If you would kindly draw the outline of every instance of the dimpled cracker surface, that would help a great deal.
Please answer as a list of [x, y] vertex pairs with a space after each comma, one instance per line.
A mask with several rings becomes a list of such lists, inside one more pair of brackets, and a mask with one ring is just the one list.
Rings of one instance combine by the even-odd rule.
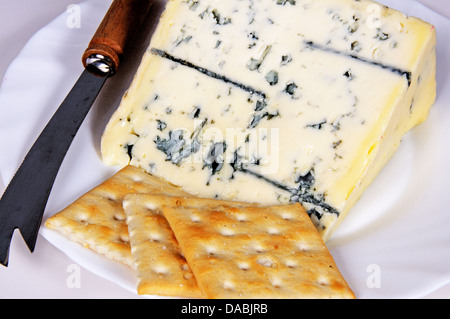
[[183, 196], [187, 194], [179, 188], [147, 173], [141, 169], [131, 166], [126, 166], [110, 178], [86, 193], [60, 212], [49, 218], [45, 223], [46, 227], [60, 232], [71, 240], [80, 244], [108, 258], [122, 263], [134, 268], [129, 241], [128, 228], [126, 222], [126, 217], [123, 211], [122, 204], [124, 197], [131, 193], [143, 193], [170, 194]]
[[210, 200], [195, 198], [171, 198], [159, 196], [149, 196], [148, 205], [156, 210], [161, 210], [168, 221], [197, 280], [198, 284], [207, 298], [216, 299], [229, 298], [233, 299], [248, 298], [280, 298], [284, 299], [303, 298], [355, 298], [354, 294], [344, 279], [322, 239], [303, 208], [300, 204], [268, 207], [246, 206], [224, 202], [216, 203]]
[[183, 255], [180, 247], [167, 221], [160, 211], [149, 209], [146, 195], [138, 194], [126, 195], [123, 205], [124, 211], [127, 217], [127, 222], [129, 231], [131, 250], [135, 265], [138, 280], [137, 289], [139, 295], [155, 295], [194, 298], [201, 298], [203, 295], [192, 272]]

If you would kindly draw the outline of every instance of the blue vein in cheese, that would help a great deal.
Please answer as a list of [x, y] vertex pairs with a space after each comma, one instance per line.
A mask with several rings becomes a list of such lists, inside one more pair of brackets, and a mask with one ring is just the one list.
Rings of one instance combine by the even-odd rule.
[[233, 80], [225, 76], [212, 71], [202, 67], [196, 65], [190, 62], [174, 56], [162, 50], [156, 48], [152, 48], [151, 51], [152, 53], [161, 57], [169, 60], [178, 64], [188, 67], [215, 79], [217, 79], [230, 84], [250, 93], [258, 95], [265, 99], [266, 94], [263, 92], [246, 85]]
[[[302, 176], [299, 177], [297, 181], [298, 185], [298, 188], [289, 187], [283, 184], [273, 180], [267, 177], [257, 173], [249, 169], [243, 167], [243, 165], [237, 165], [233, 162], [231, 164], [234, 170], [253, 176], [279, 189], [287, 192], [291, 194], [290, 201], [294, 203], [296, 202], [303, 203], [308, 203], [321, 208], [325, 211], [331, 214], [340, 215], [339, 211], [330, 205], [327, 204], [323, 199], [323, 195], [319, 198], [308, 191], [314, 183], [313, 179], [307, 186], [303, 181]], [[309, 216], [317, 210], [312, 209], [308, 211]]]
[[373, 65], [390, 71], [401, 76], [405, 76], [408, 82], [408, 87], [411, 85], [412, 73], [395, 67], [383, 64], [375, 61], [371, 61], [353, 54], [349, 54], [335, 49], [317, 44], [312, 41], [305, 41], [305, 44], [309, 47], [320, 50], [325, 52], [329, 52], [335, 54], [348, 57], [359, 61], [365, 63]]

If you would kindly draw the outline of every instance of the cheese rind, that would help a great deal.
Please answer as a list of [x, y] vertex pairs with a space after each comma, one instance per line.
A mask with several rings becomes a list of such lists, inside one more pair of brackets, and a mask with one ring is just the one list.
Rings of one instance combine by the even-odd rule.
[[198, 196], [273, 204], [299, 201], [304, 205], [325, 240], [329, 239], [336, 227], [396, 150], [406, 132], [426, 118], [435, 98], [436, 29], [427, 23], [370, 1], [329, 0], [261, 1], [175, 0], [169, 2], [133, 82], [107, 127], [102, 139], [102, 159], [109, 165], [136, 165], [181, 187]]

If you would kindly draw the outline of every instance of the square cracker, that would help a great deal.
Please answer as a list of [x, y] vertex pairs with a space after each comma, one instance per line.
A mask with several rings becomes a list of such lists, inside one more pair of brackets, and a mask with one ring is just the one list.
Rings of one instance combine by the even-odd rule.
[[162, 211], [168, 221], [201, 288], [207, 298], [274, 298], [315, 298], [356, 298], [343, 277], [319, 234], [301, 204], [295, 204], [271, 207], [241, 206], [207, 199], [171, 197], [148, 195], [147, 206], [151, 209]]
[[123, 204], [123, 208], [127, 218], [127, 222], [130, 239], [131, 250], [135, 266], [137, 278], [137, 290], [139, 295], [154, 295], [178, 297], [193, 298], [201, 298], [203, 295], [191, 270], [184, 257], [180, 247], [167, 221], [160, 211], [149, 209], [147, 203], [145, 195], [139, 194], [130, 194], [125, 197]]
[[129, 241], [128, 228], [126, 222], [126, 217], [123, 211], [122, 204], [124, 197], [131, 193], [151, 193], [183, 196], [187, 195], [182, 189], [147, 173], [142, 169], [131, 166], [126, 166], [110, 178], [86, 193], [60, 212], [49, 218], [44, 224], [47, 228], [59, 231], [71, 240], [80, 244], [108, 258], [122, 263], [134, 268]]

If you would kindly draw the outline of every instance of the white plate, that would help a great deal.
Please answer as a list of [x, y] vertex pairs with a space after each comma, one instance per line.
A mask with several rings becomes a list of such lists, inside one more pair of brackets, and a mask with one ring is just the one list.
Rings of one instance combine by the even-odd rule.
[[[450, 282], [450, 200], [448, 195], [450, 188], [450, 134], [447, 126], [450, 121], [450, 85], [448, 73], [450, 61], [450, 21], [413, 0], [383, 0], [382, 3], [428, 21], [436, 26], [438, 33], [438, 98], [428, 120], [407, 134], [399, 150], [357, 204], [330, 241], [328, 245], [342, 273], [359, 298], [417, 298], [428, 294]], [[73, 24], [73, 13], [64, 13], [33, 36], [8, 69], [0, 91], [0, 186], [7, 185], [33, 142], [82, 72], [81, 56], [111, 2], [102, 0], [90, 0], [80, 4], [80, 28]], [[99, 156], [99, 140], [104, 127], [130, 82], [140, 60], [140, 56], [148, 44], [148, 36], [138, 48], [134, 49], [118, 74], [109, 80], [75, 138], [59, 172], [44, 215], [46, 219], [116, 172], [117, 168], [103, 165]], [[135, 293], [135, 275], [130, 269], [100, 256], [72, 242], [55, 232], [41, 227], [40, 234], [79, 264], [92, 272]], [[155, 26], [149, 25], [142, 33], [148, 32]]]

